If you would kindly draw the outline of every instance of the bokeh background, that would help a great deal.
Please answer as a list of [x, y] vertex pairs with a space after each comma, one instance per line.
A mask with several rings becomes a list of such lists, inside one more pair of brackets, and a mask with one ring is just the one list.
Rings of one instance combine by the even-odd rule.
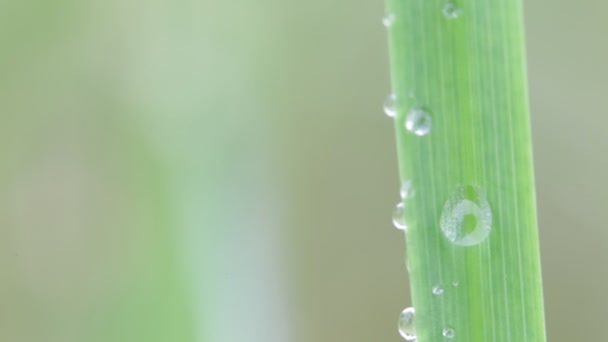
[[[392, 122], [381, 113], [381, 103], [389, 91], [386, 38], [381, 22], [383, 2], [311, 1], [105, 0], [2, 0], [0, 12], [0, 341], [22, 342], [121, 341], [271, 342], [400, 341], [396, 328], [397, 314], [410, 303], [402, 234], [391, 228], [390, 213], [399, 196]], [[593, 1], [525, 1], [533, 133], [549, 341], [604, 340], [608, 314], [607, 231], [604, 220], [608, 197], [606, 175], [608, 171], [605, 100], [608, 81], [608, 47], [606, 43], [608, 3]]]

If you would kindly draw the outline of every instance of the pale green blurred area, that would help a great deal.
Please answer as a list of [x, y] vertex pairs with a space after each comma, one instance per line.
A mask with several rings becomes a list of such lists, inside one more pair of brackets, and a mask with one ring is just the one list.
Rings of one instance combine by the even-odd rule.
[[[389, 90], [385, 31], [379, 21], [384, 11], [382, 2], [311, 1], [283, 2], [276, 0], [218, 2], [186, 0], [148, 1], [0, 0], [0, 279], [0, 342], [141, 341], [267, 342], [400, 341], [396, 329], [396, 316], [409, 302], [402, 235], [390, 226], [390, 211], [398, 198], [396, 161], [392, 123], [381, 114], [380, 104]], [[602, 340], [608, 311], [607, 234], [602, 214], [608, 203], [606, 118], [603, 99], [608, 79], [606, 37], [608, 4], [587, 0], [576, 2], [558, 1], [526, 2], [529, 65], [542, 252], [549, 341], [556, 342], [578, 339]]]

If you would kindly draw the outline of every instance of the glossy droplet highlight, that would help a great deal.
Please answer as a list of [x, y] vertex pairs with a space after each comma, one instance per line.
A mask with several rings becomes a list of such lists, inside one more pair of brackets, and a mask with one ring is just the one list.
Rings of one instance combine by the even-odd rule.
[[445, 337], [451, 339], [455, 337], [456, 335], [455, 331], [453, 328], [447, 327], [443, 329], [442, 334]]
[[416, 135], [421, 136], [427, 135], [430, 131], [432, 126], [432, 121], [429, 113], [425, 109], [420, 107], [416, 107], [411, 110], [408, 114], [405, 124], [405, 128]]
[[404, 208], [404, 204], [401, 202], [396, 205], [396, 206], [393, 212], [393, 214], [392, 218], [393, 224], [397, 229], [404, 230], [407, 228], [405, 221], [404, 214], [405, 216]]
[[388, 28], [392, 26], [394, 23], [396, 18], [395, 14], [391, 13], [388, 13], [390, 14], [386, 14], [382, 19], [382, 22], [384, 26]]
[[435, 285], [432, 289], [432, 293], [435, 295], [442, 295], [444, 293], [444, 289], [440, 286], [439, 285]]
[[413, 187], [412, 182], [408, 180], [408, 181], [403, 182], [400, 189], [400, 195], [402, 199], [412, 198], [415, 194], [415, 191]]
[[452, 284], [454, 287], [458, 287], [459, 286], [459, 282], [457, 281], [453, 281]]
[[410, 341], [415, 340], [416, 338], [414, 323], [414, 315], [415, 313], [414, 308], [410, 308], [403, 310], [399, 317], [398, 325], [398, 329], [400, 334], [405, 340]]
[[396, 115], [396, 98], [395, 94], [390, 94], [385, 101], [383, 107], [385, 114], [393, 119]]
[[458, 18], [461, 14], [462, 11], [455, 3], [451, 2], [447, 2], [444, 6], [442, 11], [444, 16], [448, 19], [454, 19]]
[[492, 226], [492, 214], [490, 206], [482, 189], [476, 186], [463, 185], [459, 185], [449, 196], [444, 206], [440, 220], [440, 224], [442, 231], [447, 239], [454, 244], [462, 246], [473, 246], [482, 242], [489, 236]]

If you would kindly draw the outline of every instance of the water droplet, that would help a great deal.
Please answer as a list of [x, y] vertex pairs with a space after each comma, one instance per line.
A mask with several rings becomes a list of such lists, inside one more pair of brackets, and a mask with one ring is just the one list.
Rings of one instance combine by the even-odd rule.
[[403, 182], [401, 187], [400, 190], [400, 195], [402, 199], [412, 198], [415, 194], [415, 192], [412, 183], [410, 180], [406, 180], [408, 181]]
[[455, 331], [453, 328], [447, 327], [443, 329], [442, 334], [445, 337], [451, 339], [455, 337], [456, 335]]
[[407, 228], [405, 221], [405, 217], [404, 204], [401, 202], [396, 205], [392, 218], [393, 224], [397, 229], [404, 230]]
[[444, 289], [440, 286], [439, 285], [435, 285], [432, 289], [432, 293], [435, 295], [442, 295], [444, 293]]
[[382, 19], [382, 22], [384, 26], [388, 28], [392, 26], [395, 21], [396, 17], [395, 14], [391, 13], [388, 13], [390, 14], [386, 14]]
[[456, 4], [450, 1], [451, 2], [446, 2], [444, 6], [442, 11], [444, 16], [448, 19], [454, 19], [458, 18], [461, 14], [462, 10], [458, 8]]
[[420, 107], [416, 107], [411, 110], [408, 114], [405, 124], [406, 129], [411, 132], [419, 136], [423, 136], [428, 134], [430, 132], [432, 124], [431, 118], [428, 112], [424, 109]]
[[491, 231], [492, 219], [492, 214], [490, 206], [483, 191], [479, 187], [471, 186], [459, 185], [449, 196], [444, 206], [440, 220], [440, 225], [444, 234], [449, 241], [457, 245], [464, 246], [473, 246], [478, 244], [485, 240], [489, 235]]
[[393, 119], [395, 117], [397, 113], [396, 106], [396, 95], [394, 94], [390, 94], [385, 101], [383, 106], [385, 114]]
[[459, 286], [459, 282], [457, 281], [453, 281], [452, 284], [454, 287], [458, 287]]
[[410, 307], [403, 310], [399, 317], [398, 324], [398, 329], [400, 334], [405, 340], [410, 341], [415, 340], [416, 338], [414, 323], [414, 315], [415, 313], [414, 308]]

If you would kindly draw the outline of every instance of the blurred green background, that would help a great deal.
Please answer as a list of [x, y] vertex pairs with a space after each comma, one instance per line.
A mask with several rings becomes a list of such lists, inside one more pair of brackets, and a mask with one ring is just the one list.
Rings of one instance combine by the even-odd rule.
[[[381, 22], [383, 2], [309, 1], [105, 0], [2, 0], [0, 10], [0, 342], [138, 341], [269, 342], [400, 341], [396, 328], [397, 314], [410, 303], [402, 234], [391, 227], [391, 212], [399, 194], [392, 122], [381, 113], [381, 103], [389, 91], [386, 38]], [[549, 341], [560, 342], [578, 339], [603, 340], [608, 309], [607, 232], [602, 218], [608, 202], [607, 117], [604, 102], [608, 79], [606, 35], [608, 3], [589, 0], [526, 1], [526, 24], [543, 269]]]

